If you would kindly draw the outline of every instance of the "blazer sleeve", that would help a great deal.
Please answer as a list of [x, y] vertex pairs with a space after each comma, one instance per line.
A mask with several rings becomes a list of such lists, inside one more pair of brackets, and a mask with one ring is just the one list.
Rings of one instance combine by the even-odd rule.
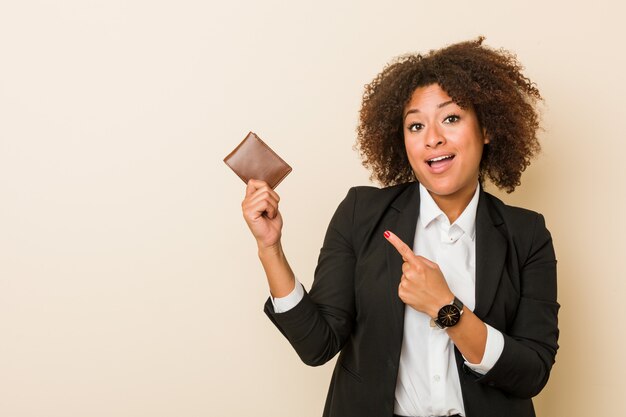
[[477, 380], [492, 387], [496, 387], [517, 397], [529, 398], [538, 394], [547, 382], [558, 348], [558, 329], [557, 314], [560, 306], [557, 301], [556, 262], [551, 236], [545, 225], [544, 217], [537, 213], [536, 221], [528, 254], [520, 269], [520, 300], [514, 319], [503, 332], [504, 338], [504, 346], [501, 356], [491, 370]]
[[288, 340], [304, 363], [313, 366], [322, 365], [334, 357], [341, 349], [351, 333], [355, 319], [354, 274], [356, 259], [352, 236], [352, 230], [356, 200], [356, 190], [353, 186], [338, 207], [329, 224], [318, 260], [311, 289], [295, 307], [284, 313], [275, 313], [270, 299], [265, 303], [264, 310], [266, 314]]

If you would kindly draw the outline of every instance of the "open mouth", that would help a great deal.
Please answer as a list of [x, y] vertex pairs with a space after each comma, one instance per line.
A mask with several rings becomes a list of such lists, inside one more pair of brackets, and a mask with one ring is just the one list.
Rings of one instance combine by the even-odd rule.
[[451, 154], [449, 155], [445, 155], [430, 159], [425, 162], [431, 167], [440, 165], [444, 163], [449, 160], [453, 159], [455, 155]]

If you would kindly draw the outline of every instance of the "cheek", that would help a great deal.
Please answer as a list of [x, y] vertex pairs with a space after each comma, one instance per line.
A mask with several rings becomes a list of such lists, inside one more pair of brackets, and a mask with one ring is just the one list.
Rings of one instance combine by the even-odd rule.
[[472, 157], [471, 158], [471, 165], [477, 170], [479, 169], [481, 160], [482, 158], [483, 150], [483, 146], [482, 142], [478, 142], [472, 147], [471, 152]]
[[420, 156], [418, 152], [413, 148], [405, 145], [405, 149], [409, 163], [414, 171], [419, 168], [419, 164], [418, 161], [420, 160]]
[[405, 152], [410, 162], [412, 161], [413, 157], [413, 151], [410, 144], [405, 139], [404, 142], [404, 146]]
[[474, 151], [476, 155], [476, 156], [479, 160], [481, 159], [484, 147], [484, 143], [482, 138], [479, 138], [475, 143]]
[[419, 159], [419, 149], [417, 143], [405, 140], [404, 145], [405, 151], [410, 161], [417, 160], [418, 157]]

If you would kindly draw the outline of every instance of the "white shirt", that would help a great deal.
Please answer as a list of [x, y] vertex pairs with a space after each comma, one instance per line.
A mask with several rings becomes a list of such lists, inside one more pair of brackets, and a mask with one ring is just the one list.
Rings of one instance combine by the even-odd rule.
[[[459, 378], [454, 355], [454, 345], [445, 330], [430, 327], [430, 317], [407, 306], [405, 312], [403, 339], [395, 396], [394, 414], [423, 417], [459, 414], [465, 415]], [[475, 221], [480, 189], [477, 185], [473, 198], [460, 216], [452, 225], [424, 187], [419, 184], [420, 204], [414, 244], [414, 252], [438, 264], [451, 290], [464, 304], [468, 309], [473, 310], [475, 305]], [[487, 324], [487, 341], [481, 364], [464, 363], [476, 372], [484, 374], [490, 370], [502, 353], [504, 342], [502, 334]], [[294, 290], [285, 297], [271, 299], [276, 313], [281, 313], [295, 307], [304, 295], [304, 289], [297, 279]]]
[[[405, 310], [404, 334], [395, 394], [395, 413], [404, 416], [441, 416], [457, 414], [465, 415], [459, 378], [454, 353], [454, 345], [445, 330], [430, 326], [430, 317], [407, 306]], [[438, 264], [452, 292], [472, 311], [475, 306], [475, 222], [480, 190], [478, 185], [471, 201], [454, 223], [450, 224], [447, 217], [436, 204], [427, 190], [420, 184], [420, 207], [413, 248], [414, 252]], [[504, 343], [502, 334], [490, 326], [486, 325], [488, 331], [485, 351], [481, 364], [472, 364], [466, 361], [465, 364], [477, 372], [483, 374], [490, 370], [501, 354]]]

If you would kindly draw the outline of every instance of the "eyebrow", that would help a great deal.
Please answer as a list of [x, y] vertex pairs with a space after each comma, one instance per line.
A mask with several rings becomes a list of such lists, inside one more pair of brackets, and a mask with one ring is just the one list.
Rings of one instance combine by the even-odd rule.
[[[448, 101], [444, 102], [437, 105], [437, 108], [442, 108], [450, 104], [454, 103], [453, 99]], [[418, 113], [420, 112], [419, 109], [411, 109], [404, 115], [403, 120], [405, 120], [408, 115], [412, 113]]]

